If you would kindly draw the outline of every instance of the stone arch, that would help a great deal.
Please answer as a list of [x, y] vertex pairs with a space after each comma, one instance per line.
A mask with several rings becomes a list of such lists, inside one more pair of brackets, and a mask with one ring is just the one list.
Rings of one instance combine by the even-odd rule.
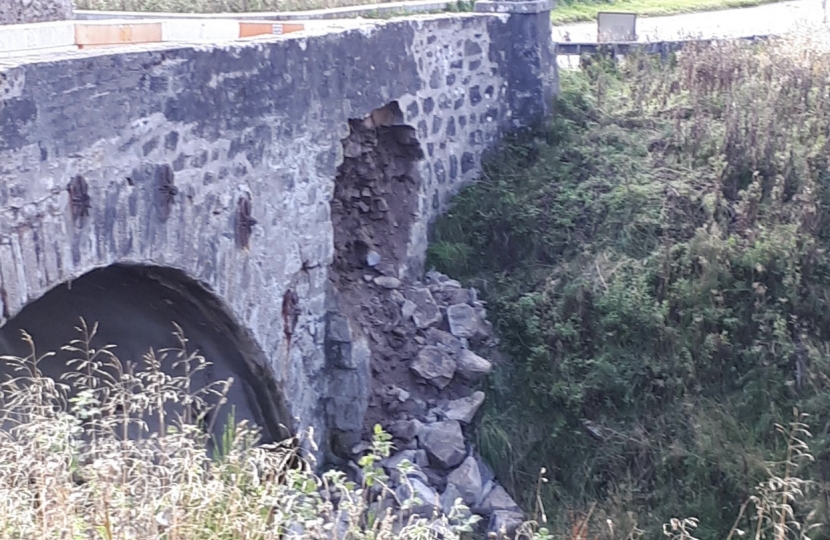
[[[0, 328], [0, 354], [24, 356], [29, 352], [21, 337], [22, 329], [31, 335], [40, 352], [52, 351], [57, 353], [40, 364], [43, 373], [55, 379], [72, 369], [67, 363], [71, 355], [60, 348], [81, 335], [75, 329], [82, 317], [89, 325], [98, 324], [98, 332], [92, 343], [93, 349], [115, 344], [114, 353], [123, 361], [133, 362], [141, 369], [144, 355], [151, 347], [156, 351], [177, 346], [174, 322], [179, 325], [188, 341], [188, 351], [197, 350], [212, 365], [196, 377], [194, 384], [199, 387], [231, 377], [235, 380], [228, 394], [228, 403], [234, 405], [236, 421], [245, 420], [262, 428], [263, 442], [270, 442], [290, 436], [290, 423], [285, 402], [272, 376], [264, 369], [260, 351], [243, 326], [237, 323], [228, 309], [218, 297], [181, 270], [159, 266], [116, 264], [89, 271], [77, 279], [57, 285], [35, 300], [30, 302]], [[163, 370], [173, 375], [182, 374], [173, 367], [174, 359], [171, 355], [162, 364]], [[214, 425], [213, 437], [221, 437], [224, 414]], [[9, 375], [8, 367], [0, 363], [0, 375]], [[153, 433], [155, 427], [151, 424], [148, 432]], [[220, 414], [231, 409], [225, 406]]]

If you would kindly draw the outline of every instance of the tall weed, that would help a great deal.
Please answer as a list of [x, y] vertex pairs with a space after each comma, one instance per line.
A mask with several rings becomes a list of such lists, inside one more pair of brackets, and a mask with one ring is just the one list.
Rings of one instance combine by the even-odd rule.
[[[662, 537], [662, 525], [675, 515], [693, 515], [700, 519], [694, 536], [706, 540], [725, 537], [747, 495], [767, 476], [767, 461], [787, 451], [772, 434], [775, 423], [797, 405], [822, 425], [814, 441], [816, 461], [802, 470], [817, 490], [793, 512], [830, 523], [827, 504], [830, 450], [827, 426], [830, 320], [830, 160], [830, 48], [825, 37], [807, 34], [762, 44], [720, 43], [689, 48], [668, 58], [628, 57], [619, 62], [596, 57], [579, 73], [562, 73], [562, 91], [554, 103], [555, 117], [546, 127], [515, 137], [486, 167], [481, 181], [459, 194], [450, 213], [437, 223], [429, 260], [442, 271], [488, 285], [483, 292], [511, 362], [491, 380], [479, 440], [486, 457], [509, 457], [495, 464], [498, 474], [529, 505], [536, 496], [535, 472], [547, 467], [551, 481], [541, 490], [547, 508], [582, 507], [599, 500], [594, 518], [632, 525], [601, 533], [612, 539], [639, 527], [647, 538]], [[440, 254], [449, 247], [466, 253], [463, 263]]]

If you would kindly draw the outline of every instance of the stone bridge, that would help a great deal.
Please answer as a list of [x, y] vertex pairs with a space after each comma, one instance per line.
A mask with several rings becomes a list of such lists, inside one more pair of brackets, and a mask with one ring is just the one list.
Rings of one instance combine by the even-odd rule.
[[[30, 332], [41, 350], [55, 350], [72, 338], [80, 316], [100, 324], [100, 340], [118, 344], [118, 353], [138, 361], [147, 346], [170, 346], [173, 319], [216, 367], [207, 378], [231, 374], [239, 380], [238, 415], [265, 425], [267, 438], [312, 427], [321, 448], [328, 448], [331, 433], [360, 432], [371, 387], [368, 341], [341, 335], [361, 333], [343, 286], [348, 273], [382, 288], [422, 276], [428, 226], [461, 186], [479, 177], [482, 157], [506, 132], [542, 118], [556, 84], [547, 2], [481, 2], [472, 14], [428, 15], [214, 44], [159, 43], [0, 60], [0, 326], [0, 347], [21, 355], [20, 329]], [[370, 188], [354, 179], [374, 175]]]

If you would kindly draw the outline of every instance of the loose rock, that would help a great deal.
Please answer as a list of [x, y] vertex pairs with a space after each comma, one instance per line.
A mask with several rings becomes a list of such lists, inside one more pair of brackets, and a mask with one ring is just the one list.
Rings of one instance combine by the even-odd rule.
[[415, 450], [405, 450], [400, 452], [381, 461], [381, 465], [385, 467], [389, 471], [397, 469], [398, 465], [405, 460], [419, 467], [427, 467], [429, 463], [428, 457], [426, 451], [421, 449]]
[[464, 460], [460, 466], [450, 473], [447, 478], [448, 486], [452, 485], [456, 487], [465, 504], [472, 507], [478, 505], [480, 502], [482, 490], [482, 480], [477, 462], [474, 456], [469, 456]]
[[416, 438], [420, 431], [422, 426], [419, 420], [411, 419], [409, 420], [401, 420], [390, 424], [389, 431], [392, 436], [405, 441], [408, 441]]
[[370, 267], [374, 267], [378, 265], [381, 261], [381, 255], [377, 251], [371, 250], [366, 254], [366, 264]]
[[495, 486], [490, 493], [484, 500], [481, 505], [481, 512], [485, 514], [491, 514], [497, 511], [505, 511], [521, 513], [521, 509], [502, 486]]
[[474, 381], [491, 373], [493, 367], [491, 362], [467, 349], [462, 349], [459, 354], [456, 361], [458, 374], [469, 381]]
[[455, 373], [456, 367], [456, 362], [449, 355], [433, 345], [422, 348], [415, 360], [411, 364], [411, 369], [421, 377], [440, 389], [445, 388], [451, 381]]
[[407, 320], [412, 318], [417, 308], [416, 304], [410, 300], [405, 299], [401, 307], [401, 313], [403, 320]]
[[437, 324], [442, 321], [441, 311], [436, 304], [430, 291], [424, 287], [412, 287], [405, 291], [405, 295], [407, 299], [413, 302], [416, 306], [412, 316], [415, 323], [419, 329], [424, 329]]
[[475, 338], [479, 339], [487, 336], [487, 332], [477, 313], [475, 308], [467, 304], [455, 304], [447, 307], [447, 315], [451, 334], [457, 337], [464, 338]]
[[432, 515], [434, 508], [440, 507], [440, 500], [436, 492], [422, 481], [416, 478], [409, 477], [408, 483], [402, 483], [396, 490], [396, 494], [399, 500], [404, 501], [413, 496], [417, 497], [421, 502], [421, 504], [413, 508], [413, 512], [419, 515], [428, 517]]
[[453, 483], [448, 483], [444, 492], [441, 496], [440, 501], [442, 512], [446, 515], [450, 515], [456, 500], [460, 498], [463, 500], [463, 498], [457, 487]]
[[488, 527], [488, 535], [493, 533], [497, 539], [510, 539], [514, 538], [516, 531], [521, 525], [524, 519], [523, 513], [500, 510], [495, 512], [491, 515]]
[[476, 391], [470, 396], [450, 401], [443, 407], [441, 408], [441, 412], [446, 419], [459, 421], [465, 424], [470, 424], [484, 401], [485, 397], [485, 393], [481, 391]]
[[431, 462], [444, 469], [449, 469], [461, 463], [465, 457], [465, 446], [464, 439], [460, 424], [456, 421], [444, 421], [424, 426], [418, 436], [419, 445], [432, 457]]
[[396, 289], [401, 286], [401, 281], [397, 278], [390, 276], [379, 276], [374, 278], [374, 283], [379, 286], [388, 289]]

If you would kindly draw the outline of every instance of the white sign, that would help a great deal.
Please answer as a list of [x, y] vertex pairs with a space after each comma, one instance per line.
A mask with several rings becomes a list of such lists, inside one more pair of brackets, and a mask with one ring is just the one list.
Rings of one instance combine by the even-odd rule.
[[631, 13], [600, 12], [597, 19], [598, 27], [598, 42], [624, 42], [637, 41], [636, 28], [636, 13]]

